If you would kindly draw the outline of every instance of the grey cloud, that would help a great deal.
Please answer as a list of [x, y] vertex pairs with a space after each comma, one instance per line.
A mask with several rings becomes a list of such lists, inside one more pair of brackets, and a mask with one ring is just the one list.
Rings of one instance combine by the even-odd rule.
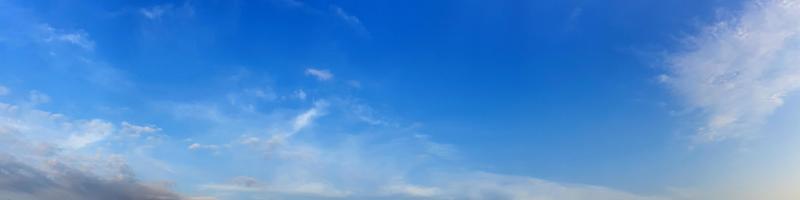
[[16, 160], [11, 156], [0, 157], [0, 196], [9, 197], [19, 200], [34, 199], [45, 200], [49, 199], [72, 200], [106, 200], [110, 199], [123, 200], [174, 200], [187, 199], [161, 185], [154, 185], [144, 184], [130, 178], [114, 179], [104, 179], [64, 165], [55, 164], [47, 169], [40, 169]]

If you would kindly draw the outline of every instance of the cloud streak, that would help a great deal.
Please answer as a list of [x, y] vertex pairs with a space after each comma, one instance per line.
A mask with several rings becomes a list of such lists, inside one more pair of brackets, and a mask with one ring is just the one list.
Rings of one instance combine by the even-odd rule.
[[366, 27], [364, 26], [359, 18], [347, 12], [343, 9], [340, 7], [335, 5], [331, 5], [331, 9], [334, 15], [336, 16], [351, 26], [357, 31], [362, 34], [366, 34], [368, 33]]

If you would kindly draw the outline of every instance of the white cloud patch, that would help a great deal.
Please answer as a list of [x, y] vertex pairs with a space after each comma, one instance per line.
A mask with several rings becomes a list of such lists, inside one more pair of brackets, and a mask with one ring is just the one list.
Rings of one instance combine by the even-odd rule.
[[330, 80], [335, 76], [328, 70], [323, 69], [307, 68], [304, 74], [312, 76], [318, 79], [318, 80], [325, 81]]
[[696, 138], [699, 142], [706, 142], [737, 138], [746, 138], [752, 136], [772, 113], [784, 104], [784, 97], [800, 88], [800, 2], [793, 0], [765, 0], [749, 5], [739, 17], [718, 22], [705, 28], [698, 35], [688, 38], [686, 50], [674, 53], [667, 57], [668, 73], [657, 78], [666, 84], [692, 107], [700, 110], [706, 122], [697, 129]]

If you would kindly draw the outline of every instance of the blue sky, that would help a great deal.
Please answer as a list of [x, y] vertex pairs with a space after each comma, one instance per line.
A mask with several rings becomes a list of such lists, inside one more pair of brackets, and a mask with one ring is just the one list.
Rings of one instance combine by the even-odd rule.
[[686, 199], [798, 199], [800, 195], [793, 187], [800, 183], [797, 129], [800, 81], [800, 2], [792, 0], [737, 1], [577, 1], [315, 1], [293, 0], [213, 1], [0, 1], [0, 123], [0, 171], [0, 195], [18, 199], [534, 199]]

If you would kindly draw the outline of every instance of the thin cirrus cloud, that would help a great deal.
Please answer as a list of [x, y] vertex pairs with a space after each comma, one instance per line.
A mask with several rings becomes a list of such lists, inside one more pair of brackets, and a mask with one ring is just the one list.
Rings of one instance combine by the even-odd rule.
[[[458, 157], [456, 146], [434, 142], [431, 137], [398, 125], [373, 124], [357, 118], [344, 118], [343, 116], [354, 115], [353, 102], [336, 100], [318, 100], [307, 109], [301, 110], [284, 120], [268, 122], [281, 129], [235, 138], [227, 153], [251, 154], [255, 152], [265, 156], [253, 162], [267, 162], [270, 170], [262, 170], [267, 176], [253, 176], [243, 173], [232, 176], [229, 180], [220, 182], [209, 182], [196, 186], [201, 193], [227, 199], [251, 199], [268, 198], [291, 199], [316, 198], [335, 199], [567, 199], [587, 199], [656, 200], [665, 198], [640, 195], [598, 186], [565, 184], [522, 176], [512, 176], [466, 169], [446, 164]], [[346, 134], [337, 137], [343, 138], [328, 145], [318, 145], [307, 137], [295, 137], [302, 132], [309, 135], [330, 134], [322, 130], [332, 127], [324, 121], [333, 118], [348, 119], [374, 127], [371, 132]], [[436, 166], [437, 170], [423, 170], [426, 172], [414, 172], [424, 166]], [[214, 126], [227, 127], [226, 123], [212, 122]], [[400, 135], [390, 134], [394, 132], [405, 133]], [[394, 163], [390, 167], [384, 163]], [[315, 129], [308, 128], [315, 124]], [[412, 177], [429, 177], [421, 179]]]
[[796, 1], [768, 0], [750, 4], [742, 15], [718, 22], [703, 28], [700, 34], [687, 38], [685, 50], [670, 54], [666, 59], [668, 73], [660, 76], [659, 80], [669, 86], [671, 90], [691, 107], [700, 111], [705, 122], [696, 129], [695, 139], [699, 142], [709, 142], [752, 137], [776, 109], [783, 105], [786, 96], [800, 89], [800, 42], [800, 4]]
[[331, 9], [334, 15], [336, 16], [345, 22], [352, 27], [357, 31], [362, 34], [368, 34], [367, 28], [366, 28], [358, 17], [347, 12], [342, 8], [338, 6], [334, 5], [331, 5]]

